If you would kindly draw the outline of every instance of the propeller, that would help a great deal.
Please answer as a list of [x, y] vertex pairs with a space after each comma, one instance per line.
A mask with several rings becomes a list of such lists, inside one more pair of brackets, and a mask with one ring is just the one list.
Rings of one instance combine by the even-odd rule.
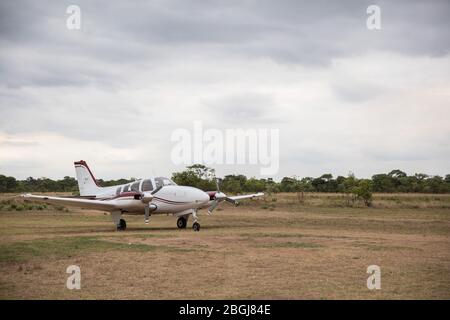
[[145, 216], [144, 220], [147, 225], [149, 222], [150, 210], [150, 206], [151, 205], [147, 204], [144, 206], [145, 212]]
[[[150, 207], [152, 206], [151, 202], [153, 198], [153, 195], [160, 191], [163, 187], [162, 185], [151, 192], [143, 192], [141, 195], [141, 200], [144, 204], [144, 209], [145, 211], [144, 220], [147, 225], [149, 223], [150, 211]], [[153, 205], [154, 207], [156, 206], [154, 205]]]
[[212, 204], [208, 210], [208, 214], [211, 215], [213, 211], [217, 206], [218, 204], [218, 200], [214, 200]]
[[218, 180], [216, 177], [216, 188], [217, 190], [215, 194], [214, 195], [214, 199], [211, 205], [208, 210], [208, 214], [211, 215], [213, 211], [221, 201], [226, 201], [236, 205], [237, 203], [236, 201], [228, 197], [227, 196], [225, 193], [221, 192], [219, 186]]

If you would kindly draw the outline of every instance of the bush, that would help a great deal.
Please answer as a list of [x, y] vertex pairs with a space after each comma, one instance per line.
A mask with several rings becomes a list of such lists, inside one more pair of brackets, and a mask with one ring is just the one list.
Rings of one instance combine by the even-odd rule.
[[361, 180], [356, 187], [353, 188], [352, 192], [356, 197], [358, 200], [362, 200], [366, 206], [370, 207], [372, 204], [372, 189], [371, 182], [367, 180]]

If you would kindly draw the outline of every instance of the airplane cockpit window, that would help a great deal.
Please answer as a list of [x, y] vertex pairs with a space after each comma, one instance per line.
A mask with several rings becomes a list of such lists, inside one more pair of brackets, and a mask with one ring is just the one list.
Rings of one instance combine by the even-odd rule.
[[177, 184], [171, 180], [171, 179], [163, 177], [156, 177], [155, 179], [156, 187], [158, 188], [162, 186], [175, 185]]
[[129, 190], [130, 186], [131, 185], [127, 185], [123, 188], [123, 192], [128, 192], [130, 189]]
[[149, 191], [153, 190], [153, 188], [152, 181], [149, 179], [147, 179], [143, 181], [142, 186], [142, 188], [141, 186], [143, 192], [145, 191]]
[[130, 191], [138, 192], [139, 190], [140, 181], [136, 181], [138, 182], [135, 182], [132, 184], [130, 189], [132, 190]]

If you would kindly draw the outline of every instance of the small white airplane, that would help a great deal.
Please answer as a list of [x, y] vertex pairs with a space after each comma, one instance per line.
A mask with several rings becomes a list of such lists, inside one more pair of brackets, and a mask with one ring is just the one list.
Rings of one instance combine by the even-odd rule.
[[194, 231], [200, 231], [197, 213], [199, 209], [208, 208], [209, 216], [220, 202], [225, 201], [237, 205], [238, 200], [247, 199], [263, 196], [263, 193], [234, 196], [229, 197], [220, 191], [216, 179], [217, 191], [205, 192], [197, 188], [186, 186], [179, 186], [170, 179], [163, 177], [157, 177], [137, 180], [130, 183], [107, 187], [100, 187], [85, 161], [81, 160], [74, 163], [80, 193], [80, 197], [61, 197], [26, 194], [20, 196], [26, 200], [40, 202], [98, 210], [110, 212], [112, 219], [118, 230], [126, 230], [126, 221], [122, 218], [122, 214], [132, 214], [137, 215], [144, 214], [144, 221], [148, 224], [151, 214], [173, 214], [178, 217], [177, 227], [181, 229], [186, 228], [189, 216], [192, 215], [194, 222], [192, 226]]

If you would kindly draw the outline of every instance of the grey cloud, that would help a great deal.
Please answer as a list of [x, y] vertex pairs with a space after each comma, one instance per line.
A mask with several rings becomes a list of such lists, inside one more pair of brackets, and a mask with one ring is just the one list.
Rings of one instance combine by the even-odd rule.
[[[36, 106], [30, 105], [24, 108], [20, 108], [8, 107], [1, 110], [0, 127], [10, 133], [32, 132], [35, 131], [61, 133], [68, 137], [90, 141], [103, 141], [112, 146], [121, 146], [126, 145], [130, 147], [141, 143], [145, 137], [147, 143], [151, 143], [152, 139], [147, 136], [143, 137], [141, 131], [132, 130], [139, 127], [145, 134], [146, 120], [139, 111], [131, 107], [118, 104], [116, 105], [100, 105], [96, 107], [84, 105], [74, 106], [61, 106], [58, 102], [47, 105], [39, 104]], [[62, 105], [65, 100], [58, 100]]]
[[21, 147], [34, 146], [38, 145], [39, 143], [36, 141], [20, 141], [10, 140], [6, 140], [4, 141], [0, 141], [0, 147], [3, 146]]
[[[213, 100], [205, 102], [204, 111], [216, 118], [220, 118], [223, 122], [241, 123], [239, 124], [248, 123], [253, 123], [257, 122], [260, 123], [271, 114], [271, 109], [275, 108], [275, 103], [273, 97], [267, 94], [263, 94], [250, 92], [244, 92], [237, 95], [231, 95], [223, 96]], [[274, 122], [273, 117], [269, 121]]]
[[[279, 62], [316, 63], [328, 63], [332, 58], [364, 52], [368, 50], [385, 50], [405, 53], [438, 55], [447, 53], [449, 48], [447, 39], [450, 34], [447, 16], [450, 6], [446, 1], [427, 3], [416, 1], [375, 1], [382, 8], [382, 31], [368, 31], [366, 27], [366, 9], [373, 1], [239, 1], [215, 1], [211, 2], [195, 1], [170, 1], [158, 6], [126, 7], [122, 10], [121, 21], [112, 21], [110, 27], [118, 29], [122, 37], [135, 39], [150, 44], [168, 44], [181, 47], [192, 44], [211, 51], [218, 50], [224, 53], [233, 52], [251, 57], [266, 56]], [[113, 16], [114, 7], [111, 7], [109, 17]], [[218, 49], [213, 46], [220, 43]]]
[[23, 159], [25, 160], [3, 161], [0, 164], [0, 170], [1, 174], [5, 174], [8, 175], [13, 172], [16, 173], [21, 172], [20, 177], [27, 178], [25, 177], [31, 176], [26, 174], [28, 172], [33, 172], [31, 171], [38, 172], [44, 165], [43, 161], [37, 161], [33, 159]]
[[405, 143], [403, 148], [396, 148], [385, 145], [372, 146], [371, 148], [363, 147], [360, 149], [369, 160], [382, 161], [406, 161], [410, 162], [419, 161], [430, 161], [439, 160], [446, 161], [450, 155], [450, 147], [445, 142], [441, 143], [446, 139], [440, 138], [436, 138], [431, 141], [431, 139], [417, 139], [417, 141]]
[[417, 150], [396, 150], [398, 151], [391, 150], [390, 152], [386, 152], [386, 150], [369, 150], [371, 151], [366, 151], [365, 155], [370, 159], [378, 161], [421, 161], [426, 160], [435, 159], [436, 155], [427, 153], [423, 151]]
[[375, 99], [383, 95], [388, 94], [393, 91], [390, 88], [383, 86], [368, 83], [364, 83], [360, 81], [351, 81], [345, 82], [343, 81], [332, 85], [332, 89], [338, 98], [343, 101], [353, 103], [359, 103], [368, 101], [372, 99]]
[[[160, 63], [168, 58], [180, 58], [191, 55], [238, 55], [253, 59], [257, 57], [266, 57], [281, 63], [319, 64], [326, 65], [334, 58], [363, 53], [372, 50], [384, 50], [408, 54], [439, 55], [449, 53], [450, 23], [446, 16], [450, 10], [450, 3], [446, 1], [375, 1], [382, 9], [382, 31], [368, 31], [365, 24], [367, 16], [365, 10], [373, 1], [231, 1], [220, 1], [108, 2], [78, 1], [82, 11], [82, 30], [78, 33], [65, 29], [66, 8], [71, 2], [34, 1], [20, 0], [0, 3], [0, 34], [2, 46], [14, 46], [23, 52], [40, 53], [45, 57], [37, 61], [23, 61], [22, 68], [10, 62], [14, 57], [3, 55], [0, 64], [2, 72], [1, 82], [11, 86], [32, 85], [50, 86], [61, 85], [79, 86], [93, 82], [104, 83], [107, 77], [121, 83], [116, 77], [110, 77], [108, 70], [93, 72], [83, 66], [72, 72], [73, 57], [85, 56], [87, 66], [93, 66], [98, 62], [108, 63], [111, 68], [141, 62]], [[26, 69], [40, 70], [24, 80]], [[59, 68], [52, 68], [54, 61], [61, 61]]]
[[[0, 2], [0, 127], [2, 132], [14, 134], [44, 131], [86, 141], [97, 141], [114, 146], [143, 145], [148, 152], [143, 157], [141, 166], [150, 158], [161, 157], [168, 161], [170, 150], [170, 131], [180, 126], [191, 128], [193, 119], [198, 118], [215, 127], [254, 126], [291, 126], [291, 136], [281, 141], [293, 150], [284, 157], [285, 163], [322, 164], [342, 158], [339, 151], [328, 150], [327, 146], [342, 145], [347, 136], [339, 140], [334, 137], [343, 135], [341, 126], [332, 123], [332, 117], [340, 112], [341, 103], [361, 103], [391, 93], [389, 87], [358, 82], [352, 79], [337, 83], [318, 77], [326, 82], [320, 88], [326, 96], [330, 85], [337, 99], [322, 102], [316, 95], [303, 101], [291, 92], [303, 89], [301, 81], [291, 85], [283, 73], [283, 82], [279, 82], [271, 63], [263, 77], [275, 76], [273, 81], [260, 81], [251, 77], [241, 82], [245, 88], [232, 87], [234, 79], [248, 71], [233, 69], [234, 74], [227, 74], [213, 67], [241, 67], [258, 60], [264, 72], [265, 61], [275, 62], [277, 72], [296, 70], [318, 71], [319, 76], [337, 58], [347, 58], [384, 51], [399, 53], [406, 56], [441, 56], [449, 53], [450, 23], [448, 16], [450, 5], [448, 1], [299, 1], [240, 1], [197, 1], [193, 0], [113, 2], [81, 0], [76, 2], [82, 9], [82, 31], [66, 30], [66, 9], [73, 1], [47, 1], [19, 0]], [[369, 31], [366, 27], [366, 9], [369, 4], [378, 4], [382, 11], [382, 31]], [[361, 150], [372, 161], [383, 161], [380, 155], [394, 159], [420, 159], [414, 155], [380, 148], [374, 151]], [[308, 138], [314, 146], [291, 146], [300, 135]], [[314, 135], [314, 130], [327, 124], [328, 136], [322, 140]], [[23, 168], [40, 166], [31, 161], [24, 161]], [[346, 127], [349, 132], [359, 129], [350, 122]], [[207, 86], [208, 93], [203, 97], [202, 87]], [[176, 67], [188, 67], [179, 73]], [[189, 69], [191, 63], [200, 70]], [[417, 130], [411, 122], [410, 131]], [[189, 89], [179, 93], [184, 85]], [[309, 67], [295, 69], [296, 65]], [[434, 151], [433, 157], [442, 157]]]

